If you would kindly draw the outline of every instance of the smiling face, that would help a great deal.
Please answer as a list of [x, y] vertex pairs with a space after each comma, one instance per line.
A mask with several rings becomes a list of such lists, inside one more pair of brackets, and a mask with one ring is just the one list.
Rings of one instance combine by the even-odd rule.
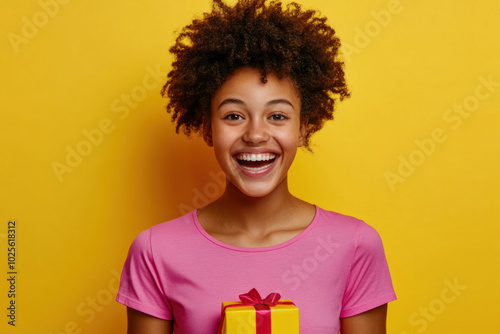
[[306, 125], [300, 121], [300, 114], [301, 102], [297, 91], [289, 79], [285, 78], [280, 79], [273, 74], [267, 75], [267, 82], [263, 84], [260, 71], [248, 68], [244, 68], [239, 70], [224, 83], [215, 93], [211, 102], [211, 133], [208, 137], [207, 143], [214, 147], [214, 153], [219, 164], [231, 183], [243, 193], [252, 197], [260, 197], [268, 195], [280, 186], [286, 186], [286, 176], [296, 154], [297, 148], [304, 143]]

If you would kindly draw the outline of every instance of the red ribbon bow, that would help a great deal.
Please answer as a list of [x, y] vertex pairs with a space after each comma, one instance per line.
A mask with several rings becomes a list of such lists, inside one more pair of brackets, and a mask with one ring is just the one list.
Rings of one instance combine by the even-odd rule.
[[[223, 310], [223, 317], [225, 309], [229, 307], [248, 306], [254, 306], [256, 313], [256, 334], [272, 334], [271, 317], [271, 312], [270, 307], [279, 304], [294, 304], [291, 302], [278, 302], [281, 297], [279, 293], [271, 293], [263, 300], [260, 295], [256, 289], [252, 288], [248, 293], [239, 295], [242, 304], [234, 304], [225, 306]], [[221, 321], [219, 326], [218, 333], [222, 333], [223, 318]]]
[[239, 297], [242, 303], [246, 305], [260, 305], [275, 306], [278, 302], [281, 297], [282, 296], [278, 293], [271, 293], [264, 299], [262, 299], [260, 295], [256, 289], [252, 288], [248, 293], [239, 295]]

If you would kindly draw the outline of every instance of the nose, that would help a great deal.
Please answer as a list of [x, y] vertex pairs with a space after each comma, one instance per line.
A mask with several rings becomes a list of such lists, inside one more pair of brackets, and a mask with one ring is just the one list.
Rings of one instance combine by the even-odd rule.
[[270, 136], [268, 127], [265, 122], [257, 119], [252, 119], [246, 124], [245, 131], [242, 137], [243, 141], [251, 145], [256, 145], [267, 142], [269, 140]]

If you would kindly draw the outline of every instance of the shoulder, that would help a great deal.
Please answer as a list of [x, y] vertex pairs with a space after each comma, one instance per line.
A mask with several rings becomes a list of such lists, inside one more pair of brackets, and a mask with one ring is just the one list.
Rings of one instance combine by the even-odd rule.
[[184, 215], [171, 220], [160, 223], [153, 226], [149, 229], [152, 236], [160, 235], [164, 235], [174, 233], [182, 233], [194, 226], [194, 219], [196, 215], [196, 210], [193, 211], [188, 213]]
[[371, 231], [376, 233], [375, 229], [362, 220], [352, 216], [347, 215], [332, 211], [327, 210], [317, 207], [317, 211], [316, 218], [319, 224], [320, 225], [325, 226], [329, 228], [334, 228], [340, 231], [355, 233], [359, 233], [362, 231]]
[[197, 213], [194, 211], [183, 216], [157, 224], [139, 233], [135, 238], [130, 248], [130, 252], [151, 253], [153, 248], [155, 248], [159, 246], [168, 244], [168, 240], [180, 240], [187, 235], [191, 233], [194, 228], [193, 216]]
[[347, 215], [336, 212], [323, 209], [318, 207], [317, 220], [319, 227], [324, 232], [335, 233], [336, 235], [345, 240], [350, 240], [355, 248], [365, 248], [369, 249], [374, 247], [378, 248], [382, 242], [379, 234], [376, 229], [360, 219]]
[[317, 205], [317, 218], [320, 220], [328, 221], [328, 222], [345, 225], [346, 224], [358, 224], [363, 223], [363, 221], [357, 218], [347, 215], [339, 213], [334, 211], [330, 211], [319, 207]]

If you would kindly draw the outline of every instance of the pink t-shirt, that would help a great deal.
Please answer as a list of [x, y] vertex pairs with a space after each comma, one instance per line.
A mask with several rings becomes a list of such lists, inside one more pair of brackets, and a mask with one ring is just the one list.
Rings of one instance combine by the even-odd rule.
[[301, 233], [287, 242], [275, 246], [260, 248], [244, 248], [227, 245], [213, 238], [203, 230], [194, 211], [176, 219], [154, 226], [138, 235], [131, 246], [122, 274], [117, 301], [127, 306], [161, 319], [174, 320], [174, 334], [215, 334], [220, 320], [221, 302], [226, 301], [238, 301], [238, 296], [256, 287], [263, 298], [273, 291], [280, 293], [283, 299], [291, 299], [300, 310], [300, 334], [330, 334], [339, 332], [340, 318], [356, 315], [396, 299], [380, 237], [374, 229], [360, 220], [316, 207], [316, 215], [310, 225]]

